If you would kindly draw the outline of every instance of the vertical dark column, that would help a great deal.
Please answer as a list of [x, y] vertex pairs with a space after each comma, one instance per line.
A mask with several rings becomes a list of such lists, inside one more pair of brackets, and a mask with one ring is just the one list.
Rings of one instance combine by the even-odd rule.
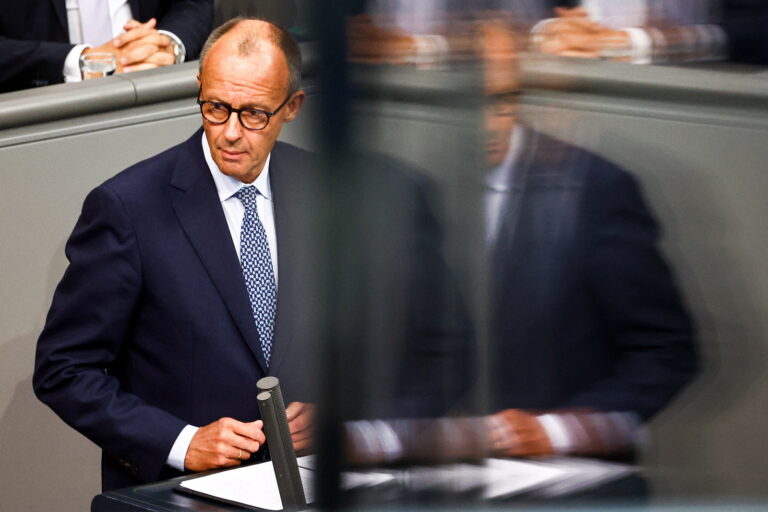
[[350, 192], [346, 184], [350, 171], [346, 163], [349, 115], [349, 90], [346, 55], [345, 28], [346, 2], [341, 0], [329, 2], [314, 2], [317, 42], [319, 50], [317, 75], [319, 88], [318, 107], [315, 128], [322, 162], [319, 194], [325, 204], [318, 210], [321, 217], [319, 224], [322, 235], [317, 261], [320, 268], [321, 284], [325, 298], [321, 314], [323, 330], [318, 334], [321, 345], [319, 360], [319, 395], [316, 419], [317, 472], [316, 485], [316, 505], [321, 509], [337, 509], [341, 506], [340, 473], [343, 466], [341, 427], [343, 415], [343, 355], [341, 333], [343, 320], [339, 300], [341, 294], [343, 250], [346, 242], [343, 226], [347, 212], [340, 205], [345, 204], [342, 191]]

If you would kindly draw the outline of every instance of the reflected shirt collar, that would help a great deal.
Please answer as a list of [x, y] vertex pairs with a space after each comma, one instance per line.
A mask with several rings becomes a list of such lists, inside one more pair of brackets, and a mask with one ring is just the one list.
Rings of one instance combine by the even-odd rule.
[[524, 142], [524, 131], [520, 125], [516, 123], [510, 135], [510, 140], [509, 149], [502, 163], [498, 166], [488, 170], [485, 177], [485, 184], [487, 188], [498, 191], [507, 191], [511, 189], [514, 169], [522, 153]]

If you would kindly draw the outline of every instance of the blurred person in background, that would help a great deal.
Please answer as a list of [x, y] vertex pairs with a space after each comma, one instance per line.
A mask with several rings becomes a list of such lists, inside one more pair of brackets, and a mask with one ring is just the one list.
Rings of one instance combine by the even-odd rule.
[[[768, 35], [764, 29], [768, 24], [768, 3], [758, 0], [485, 0], [475, 2], [460, 0], [433, 0], [409, 3], [402, 0], [371, 0], [364, 10], [366, 14], [354, 20], [355, 30], [363, 34], [354, 48], [357, 58], [392, 62], [419, 63], [440, 61], [466, 53], [467, 46], [453, 29], [455, 20], [472, 11], [505, 12], [514, 17], [521, 26], [531, 26], [534, 47], [543, 52], [557, 55], [595, 58], [602, 57], [642, 64], [658, 62], [677, 62], [727, 59], [735, 62], [768, 64]], [[378, 40], [388, 44], [374, 44]]]
[[539, 51], [563, 56], [616, 58], [636, 63], [673, 62], [727, 59], [732, 61], [764, 65], [768, 64], [768, 4], [762, 0], [570, 0], [546, 0], [556, 16], [540, 23], [533, 28], [533, 38]]
[[21, 2], [5, 2], [0, 17], [0, 93], [33, 87], [80, 80], [79, 58], [82, 54], [92, 52], [109, 52], [116, 56], [118, 73], [149, 69], [196, 59], [211, 28], [213, 12], [213, 0], [29, 0]]

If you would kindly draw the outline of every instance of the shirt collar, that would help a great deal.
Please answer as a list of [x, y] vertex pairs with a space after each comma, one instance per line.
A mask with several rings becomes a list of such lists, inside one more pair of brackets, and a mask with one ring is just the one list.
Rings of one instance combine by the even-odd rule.
[[250, 184], [244, 183], [232, 177], [222, 173], [212, 157], [210, 148], [204, 132], [202, 135], [202, 147], [205, 159], [214, 181], [219, 199], [222, 202], [228, 200], [244, 186], [252, 185], [256, 187], [259, 193], [268, 200], [272, 201], [271, 182], [269, 176], [269, 170], [271, 157], [271, 153], [268, 155], [262, 171], [254, 182]]

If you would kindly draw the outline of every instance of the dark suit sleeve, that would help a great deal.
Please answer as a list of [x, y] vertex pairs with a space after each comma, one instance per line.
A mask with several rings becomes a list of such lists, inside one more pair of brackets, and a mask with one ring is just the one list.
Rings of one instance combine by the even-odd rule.
[[601, 316], [613, 361], [610, 373], [588, 389], [582, 390], [571, 399], [570, 405], [610, 411], [633, 411], [646, 419], [665, 406], [691, 378], [697, 368], [692, 326], [676, 289], [673, 277], [656, 246], [658, 229], [641, 196], [635, 181], [626, 173], [602, 161], [597, 166], [584, 197], [590, 239], [586, 246], [588, 262], [588, 278], [596, 308]]
[[36, 394], [70, 425], [86, 436], [142, 479], [149, 481], [157, 479], [172, 445], [185, 423], [177, 418], [145, 402], [121, 387], [111, 371], [129, 337], [141, 292], [142, 272], [137, 243], [128, 216], [118, 196], [106, 186], [100, 186], [87, 197], [80, 217], [66, 247], [66, 254], [70, 264], [56, 290], [44, 329], [38, 342], [33, 383]]
[[188, 61], [198, 58], [203, 45], [212, 28], [213, 16], [213, 0], [173, 0], [168, 9], [158, 20], [158, 29], [171, 32], [178, 36], [184, 44], [186, 49], [186, 57]]
[[0, 92], [4, 92], [29, 87], [59, 83], [63, 82], [63, 67], [67, 55], [74, 45], [68, 43], [41, 41], [33, 41], [14, 39], [0, 36]]
[[768, 25], [768, 6], [764, 0], [725, 0], [722, 5], [721, 26], [727, 37], [728, 50], [730, 59], [734, 61], [768, 65]]

